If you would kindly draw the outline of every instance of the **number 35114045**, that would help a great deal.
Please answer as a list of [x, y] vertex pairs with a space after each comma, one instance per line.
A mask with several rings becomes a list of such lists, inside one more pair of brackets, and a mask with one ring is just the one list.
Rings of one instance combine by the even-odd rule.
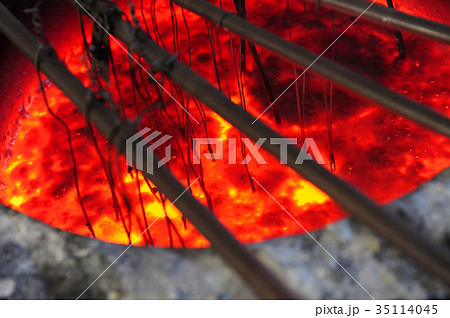
[[427, 314], [434, 315], [438, 313], [437, 305], [381, 305], [376, 305], [376, 314], [389, 314], [412, 315], [416, 314], [420, 315], [423, 314]]

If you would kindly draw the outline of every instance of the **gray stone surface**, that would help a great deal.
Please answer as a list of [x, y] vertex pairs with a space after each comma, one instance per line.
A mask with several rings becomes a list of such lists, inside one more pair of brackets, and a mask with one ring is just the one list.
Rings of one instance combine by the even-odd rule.
[[16, 281], [10, 278], [0, 279], [0, 298], [7, 298], [12, 296], [15, 290], [16, 286]]
[[[251, 250], [275, 271], [294, 289], [313, 299], [370, 299], [369, 292], [375, 299], [424, 299], [433, 298], [444, 299], [450, 297], [449, 289], [433, 278], [422, 272], [387, 243], [358, 222], [352, 219], [347, 219], [310, 234], [336, 259], [336, 262], [308, 235], [277, 239], [248, 246]], [[0, 207], [0, 298], [13, 299], [75, 299], [125, 250], [125, 246], [106, 243], [60, 231], [7, 208]], [[133, 246], [104, 273], [81, 298], [94, 299], [252, 299], [254, 295], [211, 249], [187, 250], [152, 249]], [[450, 168], [413, 193], [391, 204], [390, 208], [419, 233], [427, 235], [449, 250], [450, 233]], [[348, 274], [337, 263], [343, 265]]]

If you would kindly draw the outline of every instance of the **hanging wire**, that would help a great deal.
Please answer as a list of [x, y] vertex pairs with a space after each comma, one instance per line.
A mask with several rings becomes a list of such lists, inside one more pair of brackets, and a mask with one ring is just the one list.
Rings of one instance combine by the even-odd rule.
[[25, 10], [25, 13], [32, 14], [32, 22], [37, 34], [41, 41], [41, 45], [38, 49], [35, 56], [35, 64], [41, 92], [47, 109], [51, 116], [55, 118], [64, 128], [66, 132], [68, 144], [73, 166], [73, 173], [77, 196], [79, 203], [86, 221], [86, 225], [94, 239], [96, 237], [85, 207], [82, 199], [79, 185], [77, 164], [73, 148], [70, 130], [67, 124], [51, 110], [48, 101], [40, 72], [40, 67], [41, 59], [43, 54], [52, 55], [56, 55], [54, 49], [50, 46], [50, 42], [43, 32], [42, 25], [42, 20], [39, 7], [40, 9], [41, 2], [38, 2], [33, 8]]

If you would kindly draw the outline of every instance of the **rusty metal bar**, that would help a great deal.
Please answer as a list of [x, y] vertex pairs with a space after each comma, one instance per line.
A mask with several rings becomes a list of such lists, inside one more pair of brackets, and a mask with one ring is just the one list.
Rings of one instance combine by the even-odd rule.
[[[446, 43], [450, 44], [450, 26], [445, 24], [440, 23], [422, 18], [413, 16], [399, 11], [392, 8], [382, 6], [375, 3], [366, 11], [362, 17], [384, 26], [388, 26], [393, 27], [437, 40]], [[320, 4], [348, 14], [359, 16], [370, 4], [370, 2], [361, 0], [319, 0]], [[317, 3], [317, 0], [308, 0], [308, 1]]]

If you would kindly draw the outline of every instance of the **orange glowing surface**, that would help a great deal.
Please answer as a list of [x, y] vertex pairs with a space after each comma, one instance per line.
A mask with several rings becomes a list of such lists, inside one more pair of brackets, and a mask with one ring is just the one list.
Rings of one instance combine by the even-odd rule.
[[[331, 84], [308, 72], [305, 84], [305, 135], [314, 139], [329, 167], [328, 149], [331, 142], [336, 160], [336, 174], [353, 184], [378, 202], [386, 203], [411, 191], [450, 165], [450, 144], [448, 139], [421, 127], [387, 110], [334, 87], [332, 140], [328, 136], [324, 91], [329, 96]], [[81, 235], [91, 236], [78, 199], [74, 181], [73, 166], [64, 127], [52, 117], [46, 109], [33, 66], [13, 50], [2, 62], [0, 113], [0, 202], [52, 226]], [[172, 135], [172, 159], [168, 167], [187, 186], [199, 175], [201, 181], [192, 186], [193, 195], [207, 206], [209, 197], [215, 215], [244, 243], [255, 242], [277, 237], [302, 233], [301, 229], [256, 183], [254, 192], [245, 165], [230, 165], [227, 160], [210, 161], [203, 158], [201, 167], [188, 165], [193, 159], [182, 129], [188, 120], [179, 107], [165, 94], [163, 112], [158, 107], [158, 94], [149, 80], [138, 87], [141, 97], [132, 89], [127, 54], [112, 40], [112, 50], [122, 98], [120, 102], [114, 82], [104, 84], [130, 119], [142, 116], [141, 128], [148, 127]], [[70, 128], [82, 200], [97, 239], [124, 244], [136, 240], [135, 245], [152, 245], [160, 247], [205, 247], [210, 244], [189, 222], [185, 224], [179, 211], [172, 206], [158, 219], [170, 203], [162, 201], [159, 192], [134, 171], [129, 174], [124, 158], [117, 159], [101, 136], [95, 136], [104, 160], [110, 159], [118, 203], [114, 205], [108, 181], [98, 153], [86, 129], [86, 122], [71, 102], [52, 84], [45, 79], [45, 91], [51, 108]], [[411, 34], [403, 33], [407, 50], [407, 60], [399, 60], [393, 31], [359, 20], [335, 45], [335, 60], [405, 95], [449, 116], [450, 47]], [[266, 153], [261, 152], [268, 165], [258, 165], [253, 159], [248, 165], [248, 173], [261, 183], [307, 230], [319, 229], [346, 216], [326, 195]], [[188, 64], [191, 59], [193, 68], [218, 87], [205, 20], [185, 11], [186, 24], [179, 7], [172, 13], [167, 1], [149, 1], [144, 10], [151, 36], [156, 39], [154, 21], [168, 51], [178, 51], [181, 60]], [[45, 12], [45, 31], [60, 58], [85, 85], [90, 85], [88, 67], [76, 11], [63, 4], [50, 12]], [[332, 11], [321, 8], [316, 16], [315, 5], [308, 5], [308, 38], [305, 32], [305, 17], [302, 1], [289, 1], [292, 40], [320, 54], [351, 22], [350, 17], [336, 12], [333, 32]], [[234, 35], [232, 53], [228, 33], [212, 27], [216, 62], [222, 89], [236, 103], [241, 104], [235, 66], [239, 66], [239, 40]], [[288, 39], [289, 28], [285, 1], [246, 1], [248, 19]], [[240, 138], [239, 132], [217, 115], [189, 99], [189, 111], [200, 125], [190, 120], [191, 137]], [[247, 46], [243, 79], [243, 92], [246, 108], [257, 117], [269, 104], [255, 63]], [[282, 125], [275, 125], [270, 109], [261, 119], [282, 134], [292, 138], [301, 138], [296, 92], [294, 85], [277, 103], [282, 119]], [[294, 79], [294, 67], [263, 49], [257, 48], [275, 95], [279, 96]], [[400, 10], [446, 23], [450, 22], [450, 5], [446, 0], [430, 2], [398, 0], [394, 3]], [[179, 101], [181, 95], [165, 79], [164, 85]], [[172, 14], [178, 26], [178, 44], [174, 39]], [[137, 65], [133, 65], [138, 83], [144, 78]], [[233, 10], [233, 1], [223, 0], [224, 9]], [[122, 9], [129, 15], [128, 1], [119, 1]], [[85, 27], [90, 41], [91, 24], [85, 19]], [[138, 0], [136, 14], [144, 28]], [[303, 78], [297, 84], [302, 101]], [[238, 163], [242, 160], [241, 146], [238, 141]], [[139, 235], [150, 225], [150, 235]], [[225, 142], [225, 155], [229, 151]]]

